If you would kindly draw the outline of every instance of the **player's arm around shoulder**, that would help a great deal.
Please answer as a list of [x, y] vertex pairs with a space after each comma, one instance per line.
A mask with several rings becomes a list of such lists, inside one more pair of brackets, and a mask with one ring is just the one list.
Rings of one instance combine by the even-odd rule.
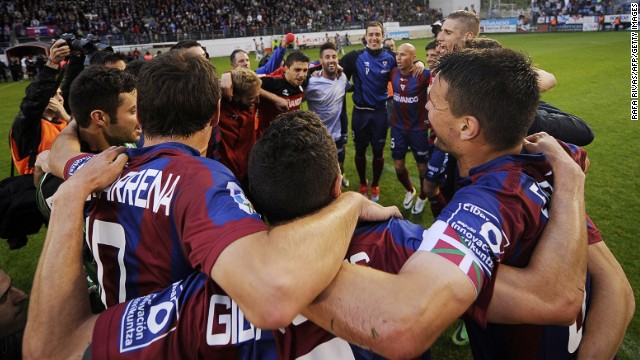
[[[590, 304], [584, 326], [584, 334], [578, 350], [577, 359], [607, 359], [614, 358], [623, 340], [627, 327], [633, 316], [635, 308], [635, 301], [633, 291], [622, 268], [603, 240], [588, 246], [588, 267], [591, 278]], [[598, 331], [602, 329], [607, 329], [607, 331]]]
[[368, 200], [356, 193], [348, 192], [342, 194], [328, 206], [313, 214], [238, 239], [224, 249], [211, 269], [210, 275], [239, 305], [249, 321], [260, 328], [270, 329], [285, 327], [330, 284], [340, 268], [350, 240], [358, 220], [384, 220], [393, 216], [402, 217], [396, 207], [383, 207]]
[[587, 231], [584, 203], [584, 183], [585, 177], [580, 167], [554, 138], [544, 133], [530, 135], [525, 142], [525, 147], [529, 153], [544, 153], [552, 168], [554, 175], [554, 185], [548, 221], [526, 267], [518, 269], [501, 265], [497, 275], [494, 292], [488, 311], [489, 320], [493, 322], [514, 323], [571, 325], [575, 320], [581, 308], [584, 296], [587, 261]]
[[48, 165], [51, 173], [60, 178], [65, 178], [64, 170], [67, 163], [70, 159], [81, 154], [81, 150], [80, 141], [78, 137], [78, 126], [76, 122], [72, 120], [55, 139], [52, 145], [48, 160]]
[[302, 313], [323, 328], [352, 343], [371, 349], [375, 352], [389, 358], [412, 358], [421, 354], [430, 347], [442, 331], [463, 313], [475, 299], [475, 290], [467, 276], [452, 263], [436, 254], [424, 251], [418, 251], [411, 256], [397, 275], [383, 272], [362, 266], [343, 263], [338, 275], [327, 289]]

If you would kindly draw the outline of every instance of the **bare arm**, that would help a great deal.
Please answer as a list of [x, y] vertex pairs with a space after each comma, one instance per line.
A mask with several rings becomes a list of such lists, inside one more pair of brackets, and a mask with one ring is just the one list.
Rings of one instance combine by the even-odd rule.
[[475, 289], [465, 274], [452, 263], [436, 254], [423, 251], [418, 251], [411, 256], [398, 275], [393, 275], [358, 265], [344, 264], [336, 278], [317, 300], [302, 313], [308, 318], [325, 329], [350, 342], [361, 345], [389, 358], [409, 358], [417, 356], [429, 348], [442, 331], [463, 313], [475, 299]]
[[48, 162], [51, 173], [60, 178], [64, 178], [64, 168], [68, 160], [80, 154], [81, 154], [80, 144], [77, 133], [77, 123], [73, 120], [56, 138], [51, 149]]
[[549, 90], [557, 85], [557, 82], [555, 77], [553, 74], [541, 69], [536, 68], [535, 70], [538, 75], [538, 85], [540, 92], [545, 92]]
[[395, 207], [385, 208], [367, 200], [359, 194], [351, 192], [343, 194], [331, 204], [314, 214], [283, 225], [276, 226], [269, 231], [253, 234], [240, 239], [230, 245], [222, 252], [211, 271], [211, 275], [240, 306], [249, 320], [258, 327], [267, 328], [275, 328], [287, 326], [333, 279], [341, 265], [358, 219], [380, 220], [401, 215]]
[[123, 153], [125, 148], [111, 148], [93, 159], [71, 179], [62, 184], [52, 199], [57, 206], [52, 207], [51, 219], [43, 249], [36, 272], [29, 307], [29, 316], [25, 331], [23, 351], [25, 359], [57, 359], [80, 358], [90, 343], [96, 318], [91, 312], [85, 279], [86, 275], [82, 265], [83, 223], [83, 207], [87, 196], [94, 191], [105, 187], [119, 175], [123, 168], [127, 158]]
[[590, 302], [585, 324], [583, 337], [578, 350], [578, 359], [613, 359], [623, 340], [627, 327], [633, 316], [635, 307], [635, 301], [633, 291], [621, 267], [604, 242], [599, 242], [589, 246], [589, 259], [588, 264], [591, 281]]
[[580, 311], [585, 289], [587, 249], [586, 219], [584, 205], [584, 184], [585, 176], [579, 166], [559, 145], [555, 139], [544, 133], [540, 133], [527, 138], [535, 142], [526, 144], [528, 152], [544, 152], [551, 164], [554, 174], [554, 185], [549, 220], [527, 267], [519, 268], [500, 266], [497, 274], [494, 292], [488, 311], [488, 318], [490, 322], [507, 323], [556, 324], [571, 325]]

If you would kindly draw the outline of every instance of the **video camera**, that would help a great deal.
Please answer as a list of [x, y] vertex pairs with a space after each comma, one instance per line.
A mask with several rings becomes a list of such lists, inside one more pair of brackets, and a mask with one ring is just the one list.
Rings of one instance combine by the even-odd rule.
[[441, 21], [437, 21], [431, 25], [431, 30], [435, 38], [438, 34], [441, 30], [442, 26], [443, 25]]
[[92, 54], [95, 51], [100, 49], [100, 41], [98, 37], [92, 34], [88, 34], [85, 38], [77, 38], [72, 33], [66, 33], [61, 36], [61, 39], [65, 40], [67, 44], [72, 52], [77, 51], [81, 52], [84, 55]]

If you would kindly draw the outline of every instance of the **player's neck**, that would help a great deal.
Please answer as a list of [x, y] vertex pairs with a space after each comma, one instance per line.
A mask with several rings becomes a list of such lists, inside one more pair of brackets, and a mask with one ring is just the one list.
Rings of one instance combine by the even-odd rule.
[[459, 173], [461, 177], [465, 177], [469, 176], [470, 170], [489, 162], [499, 157], [507, 155], [516, 155], [520, 154], [522, 150], [522, 146], [521, 144], [509, 149], [499, 151], [493, 150], [491, 144], [486, 144], [476, 145], [464, 149], [454, 156], [456, 158], [458, 165]]
[[402, 76], [403, 75], [409, 75], [413, 72], [414, 68], [414, 66], [409, 67], [411, 68], [400, 70]]
[[192, 136], [186, 137], [156, 136], [152, 137], [145, 134], [145, 140], [144, 147], [151, 146], [171, 142], [176, 142], [184, 144], [196, 149], [200, 152], [201, 156], [206, 156], [206, 152], [209, 140], [211, 136], [211, 127], [207, 126], [206, 128], [191, 135]]
[[335, 80], [337, 77], [337, 72], [335, 72], [332, 74], [326, 71], [322, 70], [321, 76], [327, 79], [331, 80]]
[[[81, 141], [87, 144], [91, 152], [99, 152], [103, 151], [107, 149], [111, 146], [106, 139], [102, 130], [92, 126], [86, 128], [78, 127], [78, 136]], [[116, 146], [121, 144], [112, 144]]]

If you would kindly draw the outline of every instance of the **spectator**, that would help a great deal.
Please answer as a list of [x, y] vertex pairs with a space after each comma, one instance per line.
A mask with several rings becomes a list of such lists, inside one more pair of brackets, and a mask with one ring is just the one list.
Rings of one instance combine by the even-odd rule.
[[18, 170], [19, 174], [29, 174], [33, 173], [36, 157], [40, 152], [50, 149], [54, 139], [67, 124], [70, 117], [63, 107], [64, 103], [61, 90], [57, 87], [59, 63], [70, 54], [70, 50], [64, 40], [59, 40], [51, 47], [49, 60], [37, 80], [30, 84], [26, 90], [26, 94], [21, 103], [19, 112], [12, 125], [10, 139], [12, 156], [14, 164]]
[[4, 78], [5, 82], [8, 82], [9, 78], [7, 74], [8, 70], [9, 72], [9, 67], [4, 61], [0, 61], [0, 76], [2, 76]]

